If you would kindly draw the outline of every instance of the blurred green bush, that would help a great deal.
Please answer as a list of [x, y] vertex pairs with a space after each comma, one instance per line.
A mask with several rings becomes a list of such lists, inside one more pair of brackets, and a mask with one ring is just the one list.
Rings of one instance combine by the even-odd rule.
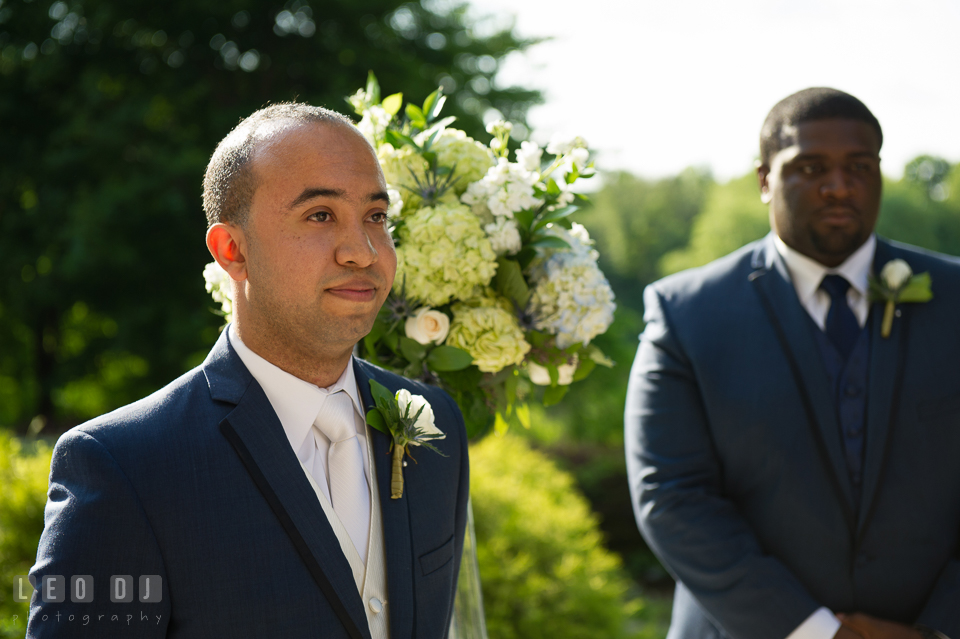
[[471, 490], [475, 519], [478, 557], [489, 637], [499, 639], [555, 639], [635, 637], [639, 635], [629, 625], [629, 619], [641, 611], [644, 602], [629, 595], [629, 584], [618, 557], [604, 548], [596, 517], [575, 487], [573, 476], [557, 468], [544, 454], [533, 450], [518, 436], [490, 437], [471, 447]]
[[15, 575], [27, 575], [35, 561], [38, 544], [43, 528], [43, 513], [45, 505], [52, 448], [42, 441], [25, 444], [5, 430], [0, 429], [0, 542], [0, 580], [4, 594], [0, 599], [0, 637], [23, 637], [29, 608], [28, 604], [15, 603], [12, 599], [12, 585]]

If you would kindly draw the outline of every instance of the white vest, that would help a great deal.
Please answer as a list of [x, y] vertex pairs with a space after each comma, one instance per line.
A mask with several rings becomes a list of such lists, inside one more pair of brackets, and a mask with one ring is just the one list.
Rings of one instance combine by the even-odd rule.
[[366, 435], [368, 470], [367, 479], [371, 492], [371, 515], [366, 567], [362, 562], [351, 538], [327, 498], [303, 463], [301, 465], [320, 502], [322, 508], [352, 569], [354, 579], [363, 602], [372, 639], [389, 639], [389, 623], [384, 541], [380, 502], [376, 473], [373, 462], [374, 456], [370, 429], [368, 426]]

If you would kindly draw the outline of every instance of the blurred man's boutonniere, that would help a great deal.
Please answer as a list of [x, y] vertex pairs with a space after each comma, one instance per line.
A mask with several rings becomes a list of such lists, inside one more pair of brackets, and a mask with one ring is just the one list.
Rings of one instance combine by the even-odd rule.
[[405, 454], [411, 458], [409, 446], [422, 446], [441, 455], [446, 456], [428, 441], [435, 439], [443, 439], [446, 435], [435, 426], [434, 414], [429, 403], [421, 395], [413, 395], [406, 389], [398, 390], [394, 396], [386, 387], [371, 379], [369, 382], [376, 407], [366, 413], [366, 424], [392, 437], [392, 447], [393, 459], [391, 485], [391, 499], [398, 499], [402, 497], [403, 489], [403, 466], [407, 465], [403, 459]]
[[895, 306], [899, 303], [919, 303], [926, 302], [932, 299], [931, 280], [929, 273], [915, 275], [907, 262], [901, 259], [895, 259], [886, 263], [882, 269], [879, 278], [871, 276], [869, 283], [869, 296], [871, 302], [881, 301], [885, 303], [885, 307], [881, 332], [882, 337], [886, 339], [890, 335], [895, 312]]

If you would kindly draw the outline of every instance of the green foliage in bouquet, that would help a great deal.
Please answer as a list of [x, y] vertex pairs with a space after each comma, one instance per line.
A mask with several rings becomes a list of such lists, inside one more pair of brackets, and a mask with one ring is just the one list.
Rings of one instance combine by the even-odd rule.
[[530, 449], [523, 439], [511, 436], [487, 438], [471, 447], [471, 494], [475, 517], [477, 549], [488, 632], [499, 639], [561, 639], [632, 636], [624, 626], [643, 606], [643, 602], [628, 597], [628, 581], [616, 556], [603, 547], [597, 522], [585, 499], [577, 492], [572, 476], [558, 469], [545, 455]]
[[545, 150], [553, 159], [545, 162], [543, 149], [531, 142], [523, 142], [510, 162], [510, 122], [496, 121], [486, 127], [492, 139], [487, 146], [450, 127], [456, 119], [439, 117], [446, 98], [438, 88], [421, 105], [406, 103], [399, 92], [381, 99], [378, 82], [371, 72], [366, 87], [347, 99], [361, 120], [357, 126], [377, 150], [391, 196], [390, 219], [397, 246], [398, 268], [395, 286], [370, 334], [361, 342], [361, 355], [374, 363], [447, 389], [462, 408], [471, 437], [482, 436], [492, 425], [502, 434], [511, 424], [529, 427], [529, 401], [558, 404], [572, 382], [585, 378], [598, 364], [613, 364], [590, 341], [609, 327], [615, 307], [612, 290], [596, 263], [598, 256], [585, 229], [570, 218], [586, 198], [570, 189], [577, 180], [594, 174], [584, 140], [555, 138]]
[[[0, 485], [3, 489], [0, 493], [0, 580], [6, 589], [12, 587], [15, 575], [26, 575], [35, 561], [38, 544], [43, 528], [43, 514], [46, 498], [52, 449], [42, 441], [30, 446], [25, 446], [5, 430], [0, 430]], [[14, 603], [9, 596], [0, 597], [0, 637], [22, 637], [28, 615], [29, 604]]]

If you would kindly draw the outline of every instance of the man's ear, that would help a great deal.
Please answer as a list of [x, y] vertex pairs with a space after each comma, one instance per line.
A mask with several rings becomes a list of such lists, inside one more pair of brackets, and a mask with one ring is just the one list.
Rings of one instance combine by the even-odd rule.
[[212, 256], [234, 281], [240, 282], [247, 278], [246, 261], [245, 251], [246, 247], [245, 236], [242, 229], [232, 224], [216, 223], [208, 229], [206, 237], [206, 244]]
[[756, 165], [756, 169], [761, 201], [765, 204], [769, 204], [771, 200], [771, 196], [768, 179], [770, 168], [769, 166], [758, 161]]

